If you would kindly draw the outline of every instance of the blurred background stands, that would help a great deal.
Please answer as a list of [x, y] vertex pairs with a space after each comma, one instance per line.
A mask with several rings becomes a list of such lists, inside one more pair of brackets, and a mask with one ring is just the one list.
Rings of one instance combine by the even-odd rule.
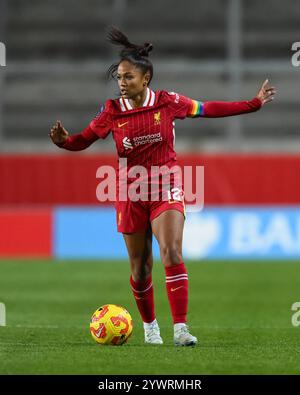
[[[5, 152], [57, 152], [56, 147], [49, 143], [48, 132], [51, 125], [59, 118], [71, 133], [77, 133], [89, 123], [105, 100], [118, 96], [115, 82], [107, 82], [105, 74], [110, 64], [117, 60], [117, 49], [105, 41], [105, 30], [111, 23], [121, 28], [134, 43], [152, 42], [154, 46], [151, 58], [156, 69], [151, 89], [164, 89], [177, 92], [201, 100], [241, 100], [253, 98], [261, 84], [267, 77], [278, 89], [279, 93], [274, 103], [255, 115], [217, 119], [205, 119], [178, 121], [176, 125], [176, 150], [224, 151], [297, 151], [300, 143], [299, 124], [299, 91], [300, 69], [291, 65], [292, 43], [300, 40], [299, 30], [300, 4], [298, 0], [287, 0], [284, 4], [278, 0], [211, 0], [176, 2], [172, 0], [88, 0], [76, 2], [69, 0], [62, 0], [54, 4], [53, 0], [9, 0], [1, 0], [0, 20], [1, 24], [0, 39], [7, 46], [7, 67], [0, 67], [0, 151]], [[87, 152], [115, 149], [110, 139], [94, 144]]]

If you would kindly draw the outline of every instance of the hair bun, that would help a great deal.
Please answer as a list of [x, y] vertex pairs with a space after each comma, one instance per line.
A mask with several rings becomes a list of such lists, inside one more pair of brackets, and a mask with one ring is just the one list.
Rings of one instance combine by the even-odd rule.
[[144, 43], [144, 46], [139, 50], [139, 54], [140, 56], [144, 56], [147, 57], [152, 50], [153, 49], [153, 45], [150, 43]]

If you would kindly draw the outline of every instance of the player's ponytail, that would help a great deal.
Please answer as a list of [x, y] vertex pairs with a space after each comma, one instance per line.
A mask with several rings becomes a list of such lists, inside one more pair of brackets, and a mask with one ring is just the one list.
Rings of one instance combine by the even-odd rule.
[[136, 48], [137, 46], [129, 42], [128, 38], [119, 30], [115, 27], [112, 26], [108, 32], [107, 35], [107, 39], [113, 44], [117, 45], [121, 45], [127, 48]]
[[107, 73], [109, 78], [115, 79], [118, 67], [121, 61], [127, 60], [145, 73], [149, 70], [150, 76], [149, 84], [153, 76], [153, 66], [148, 57], [154, 46], [150, 43], [144, 43], [143, 45], [139, 45], [131, 43], [127, 37], [117, 28], [112, 26], [109, 30], [107, 34], [107, 38], [110, 43], [123, 47], [119, 53], [120, 61], [110, 66]]

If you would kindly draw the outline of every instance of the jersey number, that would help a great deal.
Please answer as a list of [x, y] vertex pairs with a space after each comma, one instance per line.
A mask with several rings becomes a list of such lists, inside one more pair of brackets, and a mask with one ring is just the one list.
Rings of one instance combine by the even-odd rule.
[[182, 190], [179, 188], [173, 188], [169, 191], [168, 192], [168, 197], [169, 201], [182, 201]]

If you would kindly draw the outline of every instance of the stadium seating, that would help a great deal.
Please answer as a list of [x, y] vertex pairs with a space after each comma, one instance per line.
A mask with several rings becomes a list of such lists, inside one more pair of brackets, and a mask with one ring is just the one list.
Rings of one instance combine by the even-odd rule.
[[[10, 0], [7, 4], [6, 33], [5, 39], [9, 60], [5, 76], [3, 135], [8, 141], [13, 138], [17, 140], [32, 138], [37, 141], [46, 141], [48, 129], [56, 119], [61, 119], [66, 127], [73, 133], [78, 132], [87, 124], [97, 111], [100, 104], [117, 93], [117, 88], [105, 82], [105, 71], [116, 58], [116, 53], [105, 40], [105, 28], [112, 23], [118, 25], [135, 41], [150, 41], [154, 43], [153, 60], [156, 72], [152, 89], [174, 90], [200, 100], [235, 100], [252, 98], [262, 81], [268, 76], [281, 92], [276, 103], [257, 116], [246, 116], [241, 119], [242, 139], [261, 139], [267, 149], [269, 139], [296, 138], [298, 133], [298, 93], [295, 87], [295, 79], [299, 78], [299, 70], [291, 66], [291, 45], [297, 38], [300, 3], [292, 0], [287, 8], [278, 0], [267, 0], [262, 3], [258, 0], [242, 1], [241, 23], [242, 29], [242, 49], [243, 60], [260, 62], [265, 67], [242, 72], [242, 90], [239, 97], [235, 97], [231, 87], [230, 72], [226, 65], [227, 54], [228, 2], [220, 0], [177, 2], [175, 7], [172, 0], [146, 2], [135, 0], [88, 0], [81, 2], [62, 0], [54, 4], [51, 0], [25, 2], [21, 0]], [[176, 142], [184, 148], [195, 147], [195, 141], [204, 144], [202, 148], [211, 147], [216, 148], [219, 141], [227, 141], [231, 120], [212, 119], [178, 121]], [[277, 69], [268, 69], [266, 64], [280, 63]], [[112, 147], [109, 143], [97, 144], [97, 149]], [[267, 11], [272, 8], [272, 15]]]

